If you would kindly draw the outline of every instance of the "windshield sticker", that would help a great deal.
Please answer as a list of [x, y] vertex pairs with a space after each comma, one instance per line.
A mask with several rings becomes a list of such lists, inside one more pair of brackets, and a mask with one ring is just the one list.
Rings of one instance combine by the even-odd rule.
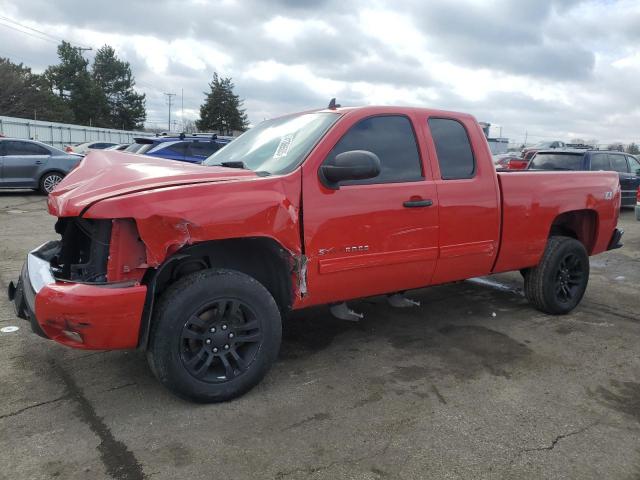
[[288, 154], [291, 147], [294, 134], [289, 134], [282, 137], [276, 150], [273, 156], [273, 159], [278, 159], [282, 157], [286, 157]]

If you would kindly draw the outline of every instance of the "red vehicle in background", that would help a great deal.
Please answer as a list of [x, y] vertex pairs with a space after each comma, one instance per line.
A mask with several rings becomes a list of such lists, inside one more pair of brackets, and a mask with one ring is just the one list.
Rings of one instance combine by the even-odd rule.
[[466, 114], [420, 108], [394, 107], [337, 108], [333, 101], [328, 109], [285, 116], [259, 124], [199, 165], [116, 152], [93, 151], [58, 186], [47, 201], [50, 213], [58, 218], [55, 229], [62, 239], [51, 241], [29, 253], [17, 285], [8, 286], [19, 316], [29, 319], [34, 332], [68, 346], [85, 349], [140, 349], [146, 351], [152, 371], [163, 384], [180, 396], [203, 402], [225, 401], [245, 393], [262, 379], [277, 357], [281, 339], [281, 317], [291, 311], [328, 303], [334, 315], [353, 316], [344, 301], [387, 293], [393, 306], [404, 291], [506, 271], [522, 271], [526, 296], [534, 307], [548, 314], [566, 314], [578, 305], [585, 292], [589, 275], [589, 256], [620, 247], [621, 230], [616, 229], [621, 201], [618, 174], [611, 172], [496, 172], [485, 136], [474, 118]]
[[529, 164], [529, 160], [525, 160], [521, 157], [513, 154], [506, 155], [499, 155], [494, 157], [494, 164], [498, 169], [513, 170], [525, 170]]
[[567, 147], [565, 143], [561, 141], [548, 141], [544, 142], [541, 142], [533, 146], [534, 147], [523, 148], [521, 152], [521, 157], [528, 162], [532, 159], [535, 154], [540, 150], [544, 150], [561, 148]]

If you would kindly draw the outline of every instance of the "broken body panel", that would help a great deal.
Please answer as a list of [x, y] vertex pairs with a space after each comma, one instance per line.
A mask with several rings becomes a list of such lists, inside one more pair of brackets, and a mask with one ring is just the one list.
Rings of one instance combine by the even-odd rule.
[[[496, 174], [483, 132], [471, 115], [414, 108], [366, 107], [336, 110], [340, 117], [295, 170], [282, 175], [260, 176], [249, 170], [200, 166], [115, 152], [91, 152], [49, 197], [49, 213], [58, 217], [112, 222], [108, 258], [104, 266], [106, 278], [102, 284], [90, 284], [56, 277], [36, 292], [32, 286], [34, 272], [22, 273], [23, 290], [31, 289], [34, 301], [16, 304], [21, 314], [35, 318], [47, 336], [67, 345], [102, 349], [143, 347], [144, 320], [152, 314], [156, 273], [190, 246], [239, 239], [266, 239], [278, 245], [287, 262], [291, 300], [286, 308], [294, 309], [379, 294], [390, 293], [537, 265], [555, 222], [564, 218], [562, 228], [571, 228], [592, 255], [607, 250], [617, 222], [620, 196], [617, 174], [601, 172], [536, 172]], [[382, 115], [404, 116], [411, 121], [420, 157], [423, 178], [412, 182], [348, 185], [335, 189], [326, 187], [317, 172], [334, 146], [350, 128], [362, 119]], [[443, 180], [438, 163], [436, 149], [427, 124], [429, 118], [449, 118], [463, 124], [472, 146], [476, 168], [472, 179]], [[405, 202], [428, 199], [428, 208], [406, 208]]]

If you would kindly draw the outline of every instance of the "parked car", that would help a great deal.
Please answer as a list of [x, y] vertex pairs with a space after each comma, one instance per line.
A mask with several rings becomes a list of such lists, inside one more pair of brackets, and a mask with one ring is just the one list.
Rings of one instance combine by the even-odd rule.
[[565, 148], [565, 143], [561, 141], [557, 140], [555, 141], [549, 141], [541, 142], [531, 147], [526, 148], [522, 149], [521, 153], [521, 157], [526, 161], [530, 161], [533, 156], [537, 152], [541, 150], [558, 149]]
[[73, 145], [69, 145], [64, 149], [68, 153], [78, 153], [83, 155], [87, 153], [91, 150], [100, 150], [108, 148], [114, 146], [119, 145], [113, 142], [95, 141], [91, 142], [80, 143]]
[[131, 153], [143, 154], [149, 156], [192, 163], [201, 163], [207, 158], [231, 141], [230, 137], [207, 136], [193, 135], [181, 135], [176, 136], [140, 137], [134, 138], [137, 148], [132, 148], [133, 144], [125, 150]]
[[124, 150], [132, 144], [126, 143], [122, 143], [124, 144], [117, 144], [113, 146], [105, 148], [104, 150], [111, 151], [115, 150], [116, 151], [122, 151]]
[[36, 141], [2, 137], [0, 141], [0, 188], [29, 188], [38, 190], [46, 194], [50, 193], [55, 187], [71, 170], [77, 166], [82, 159], [82, 155], [69, 154], [46, 144]]
[[522, 170], [527, 168], [529, 161], [525, 160], [521, 157], [514, 154], [502, 154], [494, 157], [494, 164], [496, 168], [510, 170]]
[[259, 383], [277, 358], [281, 339], [281, 318], [290, 311], [327, 303], [338, 318], [359, 319], [343, 302], [353, 299], [391, 293], [390, 304], [401, 305], [403, 291], [506, 271], [523, 271], [526, 297], [534, 307], [548, 314], [567, 314], [581, 301], [589, 279], [589, 256], [620, 247], [621, 230], [616, 229], [620, 202], [618, 175], [612, 172], [496, 172], [484, 133], [472, 115], [408, 107], [334, 108], [296, 114], [263, 122], [211, 156], [202, 166], [114, 152], [94, 152], [49, 196], [49, 212], [58, 218], [55, 229], [63, 236], [29, 253], [18, 282], [8, 288], [19, 316], [30, 320], [33, 331], [70, 347], [101, 350], [135, 348], [143, 349], [158, 380], [178, 395], [202, 402], [224, 401], [239, 396]]
[[636, 202], [636, 192], [640, 182], [640, 161], [632, 155], [616, 151], [582, 150], [565, 150], [551, 150], [538, 152], [531, 161], [528, 168], [532, 170], [557, 170], [592, 171], [613, 171], [618, 173], [620, 182], [622, 207], [633, 207]]
[[640, 188], [639, 186], [636, 195], [636, 201], [635, 212], [636, 218], [639, 222], [640, 220]]

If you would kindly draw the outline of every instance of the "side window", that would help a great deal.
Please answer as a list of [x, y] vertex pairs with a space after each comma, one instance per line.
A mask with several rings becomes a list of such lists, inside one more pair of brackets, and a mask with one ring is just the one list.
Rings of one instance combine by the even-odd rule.
[[473, 177], [475, 173], [475, 162], [469, 139], [466, 130], [462, 124], [456, 120], [439, 118], [430, 118], [428, 122], [435, 145], [442, 179], [446, 180], [459, 179], [468, 179]]
[[171, 145], [161, 150], [165, 152], [170, 152], [174, 154], [179, 156], [183, 156], [185, 155], [187, 150], [188, 144], [184, 142], [179, 142]]
[[[627, 156], [627, 157], [629, 164], [631, 173], [633, 173], [637, 175], [640, 175], [640, 161], [635, 157], [631, 156]], [[2, 154], [0, 149], [0, 155]]]
[[611, 164], [613, 170], [620, 173], [629, 173], [629, 170], [625, 155], [620, 155], [610, 154], [609, 157]]
[[6, 141], [5, 144], [6, 152], [5, 150], [5, 155], [19, 155], [23, 156], [40, 155], [50, 155], [49, 151], [39, 145], [27, 142], [13, 141]]
[[211, 141], [206, 141], [200, 142], [192, 142], [189, 147], [189, 151], [188, 155], [193, 156], [204, 159], [207, 158], [218, 150], [219, 146], [215, 142]]
[[610, 171], [611, 168], [607, 154], [597, 153], [599, 154], [592, 154], [591, 159], [591, 171]]
[[5, 148], [6, 142], [0, 142], [0, 156], [2, 156], [6, 155], [5, 152]]
[[344, 185], [363, 184], [372, 184], [417, 181], [423, 178], [420, 158], [414, 132], [410, 121], [407, 117], [398, 115], [369, 117], [360, 121], [351, 127], [339, 141], [328, 155], [326, 161], [331, 162], [338, 154], [353, 150], [367, 150], [377, 155], [381, 163], [381, 174], [372, 179], [345, 182]]

